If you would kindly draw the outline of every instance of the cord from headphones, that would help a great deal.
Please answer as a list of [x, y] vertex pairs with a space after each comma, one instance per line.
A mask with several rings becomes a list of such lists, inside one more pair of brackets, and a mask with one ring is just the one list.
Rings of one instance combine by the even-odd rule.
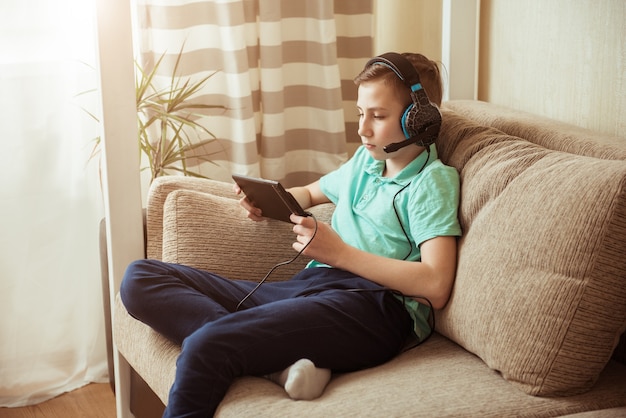
[[[411, 181], [400, 189], [399, 191], [395, 193], [394, 197], [392, 199], [392, 205], [397, 219], [403, 233], [409, 245], [409, 251], [403, 260], [407, 260], [410, 256], [412, 252], [412, 246], [410, 238], [402, 222], [397, 208], [395, 202], [397, 196], [408, 187], [413, 183]], [[430, 159], [431, 153], [430, 147], [426, 147], [427, 156], [426, 160], [420, 169], [416, 174], [416, 176], [420, 174], [424, 169], [428, 163]]]
[[282, 266], [288, 265], [294, 262], [303, 253], [313, 240], [317, 234], [318, 226], [318, 222], [316, 217], [311, 213], [307, 212], [313, 219], [315, 223], [314, 232], [310, 239], [304, 246], [292, 259], [282, 262], [278, 263], [271, 268], [267, 273], [259, 282], [237, 305], [234, 311], [239, 311], [242, 304], [257, 291], [260, 286], [265, 282], [276, 269]]
[[388, 292], [401, 299], [403, 304], [406, 310], [406, 299], [408, 298], [425, 301], [428, 306], [430, 310], [430, 314], [428, 318], [428, 322], [430, 331], [424, 338], [420, 340], [415, 344], [407, 348], [407, 350], [414, 348], [424, 343], [431, 337], [434, 332], [435, 328], [435, 318], [433, 306], [431, 302], [427, 297], [418, 295], [406, 295], [401, 292], [397, 290], [385, 287], [382, 287], [378, 289], [346, 289], [346, 291], [358, 293], [371, 292]]
[[[435, 318], [432, 304], [429, 299], [423, 296], [415, 295], [405, 295], [401, 292], [394, 289], [384, 287], [379, 289], [348, 289], [345, 291], [356, 292], [389, 292], [401, 298], [404, 306], [406, 307], [406, 298], [418, 299], [425, 300], [430, 309], [429, 322], [430, 331], [428, 335], [410, 348], [414, 348], [428, 340], [434, 332], [435, 326]], [[239, 311], [242, 304], [257, 291], [260, 286], [265, 283], [272, 273], [278, 268], [292, 263], [297, 260], [310, 244], [317, 234], [318, 226], [318, 220], [311, 212], [306, 212], [314, 219], [315, 225], [313, 234], [309, 241], [292, 259], [278, 263], [272, 267], [253, 289], [237, 304], [235, 311]], [[396, 193], [392, 199], [392, 204], [395, 214], [410, 248], [408, 254], [402, 259], [405, 260], [411, 255], [412, 249], [411, 241], [405, 228], [402, 222], [397, 208], [395, 204], [395, 198], [413, 182], [410, 182], [404, 186]], [[428, 163], [431, 155], [430, 147], [426, 147], [427, 155], [426, 160], [416, 175], [422, 172]]]
[[[424, 300], [430, 309], [429, 322], [430, 331], [428, 335], [407, 349], [411, 349], [420, 345], [429, 339], [433, 333], [435, 328], [435, 318], [431, 301], [427, 298], [423, 296], [419, 296], [405, 295], [401, 292], [397, 290], [385, 287], [382, 287], [378, 289], [346, 289], [346, 291], [359, 293], [364, 292], [389, 292], [402, 299], [402, 302], [406, 309], [406, 298], [410, 298], [420, 300]], [[235, 311], [239, 311], [242, 304], [257, 291], [260, 286], [265, 283], [272, 273], [278, 268], [292, 263], [300, 257], [316, 236], [318, 228], [318, 219], [311, 213], [308, 214], [314, 219], [315, 225], [313, 234], [307, 243], [292, 259], [278, 263], [272, 267], [253, 289], [237, 304]]]

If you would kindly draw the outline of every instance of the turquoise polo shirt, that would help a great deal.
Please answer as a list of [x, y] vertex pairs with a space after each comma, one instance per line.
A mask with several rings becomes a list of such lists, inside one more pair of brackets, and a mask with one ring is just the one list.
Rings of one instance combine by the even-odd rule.
[[[431, 145], [430, 154], [423, 152], [393, 178], [382, 177], [386, 162], [373, 159], [364, 147], [359, 147], [354, 156], [339, 168], [320, 179], [320, 189], [336, 206], [331, 223], [333, 228], [347, 244], [368, 252], [391, 258], [421, 261], [420, 245], [427, 240], [440, 236], [461, 236], [461, 229], [458, 219], [458, 210], [460, 191], [459, 176], [455, 168], [444, 165], [439, 159], [435, 145]], [[416, 335], [421, 339], [429, 334], [430, 328], [428, 323], [429, 307], [409, 298], [402, 298], [414, 322]], [[326, 266], [314, 260], [307, 267]], [[394, 201], [398, 214], [394, 211]]]

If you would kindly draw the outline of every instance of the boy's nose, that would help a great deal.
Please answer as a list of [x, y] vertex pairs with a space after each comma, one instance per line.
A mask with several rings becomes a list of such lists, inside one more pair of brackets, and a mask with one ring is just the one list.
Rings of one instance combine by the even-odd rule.
[[357, 134], [362, 137], [367, 137], [371, 136], [371, 130], [368, 125], [365, 121], [364, 117], [359, 123]]

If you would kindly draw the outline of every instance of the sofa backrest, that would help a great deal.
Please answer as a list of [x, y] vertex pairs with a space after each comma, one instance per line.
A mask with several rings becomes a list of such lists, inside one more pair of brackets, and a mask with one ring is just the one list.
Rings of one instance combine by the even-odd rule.
[[[461, 115], [457, 103], [454, 113], [447, 105], [443, 111], [443, 122], [438, 148], [441, 159], [459, 170], [462, 185], [460, 215], [464, 235], [460, 241], [457, 277], [450, 302], [437, 316], [437, 330], [481, 358], [515, 385], [529, 394], [547, 396], [569, 395], [589, 390], [608, 361], [626, 325], [626, 144], [580, 140], [569, 133], [559, 136], [560, 126], [536, 143], [475, 122]], [[498, 107], [481, 109], [479, 120], [502, 120], [511, 112], [499, 113]], [[528, 136], [536, 135], [536, 128], [529, 122]], [[517, 126], [517, 134], [524, 135], [523, 129]]]
[[626, 138], [604, 134], [587, 129], [526, 112], [520, 111], [489, 103], [473, 100], [453, 100], [444, 103], [444, 107], [481, 125], [492, 127], [510, 135], [519, 137], [548, 149], [584, 156], [615, 160], [626, 160]]

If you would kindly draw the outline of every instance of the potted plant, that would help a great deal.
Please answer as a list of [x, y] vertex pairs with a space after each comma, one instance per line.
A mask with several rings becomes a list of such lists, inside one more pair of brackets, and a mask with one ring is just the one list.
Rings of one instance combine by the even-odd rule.
[[[219, 109], [226, 110], [224, 105], [206, 104], [191, 100], [205, 85], [215, 72], [195, 81], [177, 76], [183, 50], [178, 53], [168, 84], [164, 87], [159, 87], [156, 82], [158, 71], [166, 54], [161, 55], [151, 69], [146, 70], [136, 61], [136, 80], [135, 87], [138, 123], [138, 145], [142, 156], [149, 164], [141, 170], [150, 169], [150, 183], [158, 176], [180, 173], [184, 175], [205, 178], [202, 174], [189, 168], [188, 159], [193, 158], [204, 162], [215, 163], [209, 158], [216, 152], [205, 152], [206, 146], [218, 140], [214, 134], [199, 121], [203, 111]], [[100, 153], [101, 137], [96, 137], [90, 160]], [[95, 120], [100, 121], [94, 114], [84, 109]]]

